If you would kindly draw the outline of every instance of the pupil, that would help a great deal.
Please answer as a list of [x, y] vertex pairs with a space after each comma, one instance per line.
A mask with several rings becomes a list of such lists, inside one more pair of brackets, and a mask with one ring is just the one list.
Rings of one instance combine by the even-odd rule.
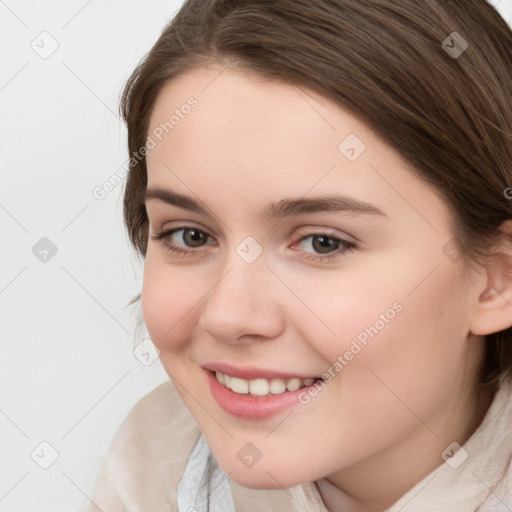
[[201, 246], [205, 241], [205, 234], [198, 230], [186, 230], [184, 233], [183, 238], [186, 245], [194, 247]]
[[337, 249], [339, 245], [339, 242], [329, 237], [323, 236], [317, 236], [313, 238], [313, 247], [317, 253], [327, 253]]

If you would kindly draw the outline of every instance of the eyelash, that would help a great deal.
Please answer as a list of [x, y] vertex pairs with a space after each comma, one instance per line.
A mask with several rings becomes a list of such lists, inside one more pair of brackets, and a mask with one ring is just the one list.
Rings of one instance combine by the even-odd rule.
[[[339, 243], [341, 247], [331, 252], [324, 255], [308, 253], [304, 258], [309, 260], [320, 261], [327, 261], [333, 258], [342, 256], [356, 249], [356, 244], [343, 239], [331, 233], [325, 232], [315, 232], [301, 236], [293, 244], [294, 246], [311, 237], [326, 237]], [[203, 246], [196, 249], [187, 249], [179, 248], [171, 244], [168, 240], [173, 234], [179, 231], [196, 230], [208, 237], [213, 238], [205, 231], [192, 226], [182, 226], [169, 230], [162, 230], [150, 235], [151, 239], [161, 242], [167, 252], [182, 257], [195, 255]]]

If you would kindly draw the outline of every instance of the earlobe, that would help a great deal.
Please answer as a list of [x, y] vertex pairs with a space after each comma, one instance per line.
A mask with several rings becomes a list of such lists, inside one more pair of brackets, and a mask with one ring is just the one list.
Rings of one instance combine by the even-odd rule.
[[489, 259], [486, 271], [486, 277], [483, 281], [483, 285], [475, 304], [470, 324], [470, 329], [473, 334], [480, 335], [486, 335], [502, 331], [512, 326], [512, 221], [507, 221], [500, 227], [501, 235], [499, 241]]

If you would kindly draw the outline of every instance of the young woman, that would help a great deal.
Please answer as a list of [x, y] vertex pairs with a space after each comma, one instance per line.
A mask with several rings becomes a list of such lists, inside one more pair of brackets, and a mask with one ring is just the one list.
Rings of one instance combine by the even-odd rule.
[[128, 416], [103, 463], [92, 501], [102, 511], [327, 511], [332, 512], [512, 510], [512, 330], [512, 31], [485, 0], [188, 0], [126, 83], [122, 104], [132, 162], [125, 193], [125, 220], [132, 242], [146, 261], [141, 301], [144, 320], [171, 380], [142, 399]]

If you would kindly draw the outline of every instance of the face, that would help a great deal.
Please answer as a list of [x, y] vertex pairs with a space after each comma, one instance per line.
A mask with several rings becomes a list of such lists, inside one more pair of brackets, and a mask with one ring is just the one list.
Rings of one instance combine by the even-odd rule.
[[142, 297], [143, 315], [166, 370], [197, 422], [222, 469], [243, 486], [265, 488], [288, 487], [325, 477], [340, 483], [358, 468], [390, 454], [439, 443], [439, 455], [446, 440], [435, 434], [451, 430], [455, 411], [463, 411], [476, 363], [482, 355], [478, 344], [468, 344], [469, 304], [474, 298], [462, 280], [462, 264], [451, 257], [450, 212], [436, 192], [412, 173], [405, 161], [350, 112], [310, 90], [262, 79], [241, 70], [214, 68], [189, 72], [169, 83], [160, 95], [151, 117], [148, 134], [154, 147], [147, 154], [148, 184], [146, 204], [150, 225]]

